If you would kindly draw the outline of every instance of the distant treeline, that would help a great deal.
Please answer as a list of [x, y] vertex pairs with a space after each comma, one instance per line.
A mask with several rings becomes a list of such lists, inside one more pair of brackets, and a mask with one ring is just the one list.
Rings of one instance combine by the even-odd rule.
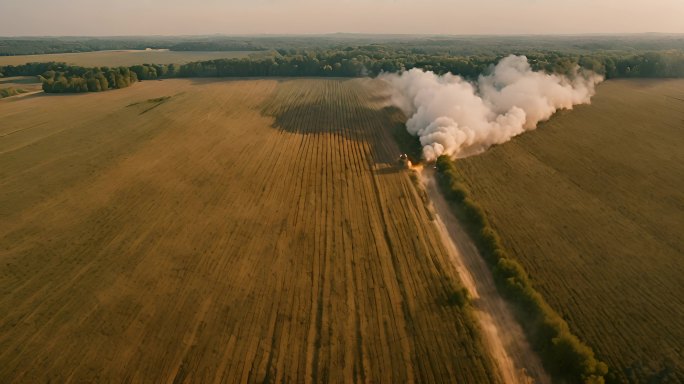
[[19, 65], [14, 65], [0, 66], [0, 77], [27, 76], [38, 76], [50, 70], [62, 69], [68, 66], [64, 63], [51, 62], [41, 63], [32, 62], [34, 63], [30, 63]]
[[576, 63], [584, 68], [593, 70], [598, 73], [603, 74], [608, 78], [635, 78], [639, 77], [654, 78], [679, 78], [684, 77], [684, 51], [668, 51], [664, 52], [649, 52], [638, 54], [598, 54], [575, 57], [571, 57], [565, 60], [572, 64]]
[[456, 57], [452, 56], [436, 56], [393, 51], [382, 46], [364, 46], [355, 48], [349, 47], [339, 50], [317, 50], [277, 49], [271, 56], [262, 55], [243, 58], [220, 59], [190, 63], [182, 65], [179, 72], [179, 77], [232, 77], [277, 76], [291, 77], [300, 76], [323, 76], [342, 77], [375, 76], [383, 72], [395, 72], [416, 67], [441, 73], [451, 72], [470, 78], [475, 78], [500, 58], [484, 56]]
[[169, 49], [173, 51], [258, 51], [267, 50], [267, 48], [260, 46], [248, 41], [193, 41], [180, 43], [169, 46]]
[[95, 92], [113, 89], [125, 88], [140, 80], [152, 80], [160, 78], [176, 76], [178, 67], [173, 64], [167, 65], [146, 64], [129, 67], [100, 67], [88, 68], [77, 66], [71, 66], [64, 63], [51, 62], [47, 63], [32, 63], [16, 66], [0, 66], [0, 77], [21, 76], [39, 76], [42, 82], [43, 90], [48, 93], [66, 93]]
[[135, 65], [130, 67], [130, 70], [136, 74], [139, 80], [153, 80], [168, 77], [173, 77], [177, 75], [178, 67], [174, 64], [165, 65], [149, 64], [145, 64], [141, 65]]
[[533, 346], [538, 352], [545, 366], [553, 376], [562, 382], [575, 383], [603, 383], [608, 370], [607, 365], [596, 358], [592, 349], [572, 334], [565, 320], [552, 309], [532, 284], [524, 268], [515, 260], [509, 257], [481, 207], [471, 198], [467, 189], [458, 177], [454, 161], [447, 156], [442, 156], [437, 159], [438, 181], [446, 198], [455, 203], [455, 214], [466, 223], [466, 228], [492, 270], [497, 285], [502, 294], [515, 304], [518, 316], [522, 318], [521, 323]]
[[[180, 66], [179, 77], [239, 77], [262, 76], [334, 76], [338, 77], [375, 76], [383, 72], [396, 72], [413, 68], [419, 68], [441, 74], [450, 73], [473, 79], [487, 71], [490, 66], [498, 62], [503, 56], [471, 56], [467, 57], [441, 56], [393, 52], [377, 46], [320, 51], [278, 50], [276, 55], [214, 60], [190, 63]], [[609, 54], [575, 55], [555, 53], [535, 54], [527, 54], [528, 58], [533, 68], [551, 73], [570, 73], [578, 66], [593, 70], [610, 78], [641, 77], [684, 77], [684, 52], [677, 51], [637, 53], [635, 54]]]
[[684, 34], [663, 34], [556, 36], [489, 36], [401, 35], [327, 34], [329, 35], [285, 36], [219, 36], [191, 36], [81, 37], [14, 37], [0, 38], [0, 55], [14, 55], [137, 49], [160, 48], [182, 51], [215, 51], [295, 49], [337, 50], [349, 47], [378, 46], [395, 52], [442, 56], [462, 56], [528, 54], [556, 52], [563, 54], [583, 55], [597, 53], [636, 53], [652, 51], [684, 50]]
[[[349, 47], [338, 50], [310, 50], [284, 49], [242, 58], [222, 59], [189, 63], [179, 66], [146, 64], [123, 68], [86, 68], [58, 63], [32, 63], [16, 66], [0, 66], [0, 76], [42, 76], [46, 92], [77, 92], [96, 91], [124, 87], [136, 81], [172, 77], [266, 77], [327, 76], [342, 77], [375, 76], [384, 72], [396, 72], [416, 68], [433, 71], [438, 74], [453, 73], [473, 80], [499, 61], [503, 56], [478, 55], [465, 57], [444, 55], [430, 55], [390, 50], [385, 47], [373, 45], [353, 48]], [[664, 51], [633, 54], [605, 54], [579, 55], [556, 53], [527, 53], [528, 59], [534, 69], [554, 73], [572, 73], [577, 66], [595, 71], [609, 78], [654, 77], [684, 77], [684, 51]], [[103, 87], [103, 79], [107, 79], [107, 87]]]
[[245, 41], [238, 39], [203, 39], [193, 38], [186, 41], [180, 38], [156, 38], [143, 37], [135, 39], [127, 38], [27, 38], [4, 39], [0, 38], [0, 56], [28, 55], [37, 54], [68, 53], [89, 52], [107, 50], [143, 50], [147, 48], [160, 49], [167, 49], [175, 51], [258, 51], [267, 49], [250, 41]]
[[0, 56], [26, 55], [39, 54], [66, 53], [72, 53], [98, 51], [105, 50], [140, 50], [148, 48], [168, 48], [165, 43], [150, 41], [144, 41], [129, 39], [77, 39], [55, 38], [25, 38], [21, 39], [0, 39]]
[[[60, 72], [70, 75], [80, 76], [90, 69], [79, 66], [74, 66], [61, 62], [47, 62], [45, 63], [30, 63], [19, 65], [0, 66], [0, 77], [25, 76], [40, 76], [49, 71]], [[178, 67], [174, 64], [165, 65], [149, 64], [130, 66], [129, 70], [135, 72], [139, 80], [151, 80], [163, 77], [169, 77], [177, 75]]]

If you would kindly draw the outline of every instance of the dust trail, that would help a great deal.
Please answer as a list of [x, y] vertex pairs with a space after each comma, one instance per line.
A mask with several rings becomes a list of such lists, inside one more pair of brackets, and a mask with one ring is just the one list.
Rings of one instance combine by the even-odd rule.
[[534, 129], [539, 121], [546, 120], [559, 109], [570, 109], [577, 104], [589, 103], [595, 92], [595, 85], [604, 79], [595, 73], [577, 68], [568, 76], [533, 71], [525, 56], [510, 55], [491, 68], [491, 74], [480, 76], [477, 82], [471, 83], [458, 76], [447, 74], [442, 76], [415, 68], [400, 74], [385, 74], [380, 76], [393, 87], [392, 103], [400, 108], [410, 117], [406, 123], [407, 129], [411, 134], [418, 136], [423, 147], [423, 157], [430, 162], [442, 154], [454, 157], [462, 157], [482, 152], [492, 145], [502, 143], [528, 130]]
[[496, 289], [492, 275], [477, 249], [450, 210], [448, 204], [438, 189], [433, 170], [420, 167], [411, 167], [418, 173], [435, 211], [434, 220], [444, 243], [463, 283], [471, 296], [476, 315], [486, 343], [490, 353], [496, 361], [506, 383], [551, 383], [551, 379], [545, 371], [539, 358], [533, 351], [520, 326], [515, 319], [511, 310]]

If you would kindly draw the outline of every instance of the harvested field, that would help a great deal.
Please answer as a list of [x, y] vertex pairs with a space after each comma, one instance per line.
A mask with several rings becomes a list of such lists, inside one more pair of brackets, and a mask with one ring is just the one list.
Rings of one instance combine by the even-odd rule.
[[239, 51], [205, 52], [195, 51], [191, 52], [162, 50], [111, 50], [107, 51], [29, 55], [0, 56], [0, 66], [25, 64], [31, 62], [64, 62], [68, 64], [89, 67], [112, 66], [131, 66], [139, 64], [183, 64], [194, 61], [246, 57], [255, 51]]
[[457, 161], [458, 168], [474, 198], [484, 209], [503, 241], [504, 247], [524, 265], [536, 287], [548, 301], [568, 322], [573, 332], [589, 344], [610, 367], [609, 379], [616, 382], [661, 382], [676, 383], [684, 381], [684, 279], [684, 245], [681, 238], [684, 228], [684, 80], [611, 80], [599, 86], [591, 105], [578, 106], [574, 111], [563, 111], [537, 129], [477, 156]]
[[387, 127], [402, 121], [403, 115], [384, 106], [375, 80], [351, 80], [165, 81], [140, 83], [130, 88], [94, 94], [50, 96], [42, 94], [0, 101], [0, 332], [0, 380], [4, 382], [382, 382], [502, 382], [484, 347], [469, 310], [463, 309], [451, 299], [462, 287], [427, 211], [407, 173], [396, 165], [397, 148]]

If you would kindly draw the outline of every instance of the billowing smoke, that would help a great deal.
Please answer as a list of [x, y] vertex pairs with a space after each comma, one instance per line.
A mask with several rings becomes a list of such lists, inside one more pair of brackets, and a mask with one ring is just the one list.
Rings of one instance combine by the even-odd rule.
[[511, 55], [501, 60], [488, 75], [480, 76], [476, 83], [469, 82], [458, 76], [448, 74], [441, 76], [415, 68], [400, 74], [387, 74], [381, 76], [392, 85], [395, 91], [391, 101], [403, 110], [409, 118], [406, 125], [409, 132], [419, 137], [425, 159], [431, 161], [444, 154], [454, 157], [462, 157], [482, 152], [491, 145], [503, 143], [527, 130], [534, 129], [539, 121], [546, 120], [558, 109], [571, 109], [573, 105], [589, 102], [595, 91], [595, 85], [602, 81], [602, 77], [579, 69], [570, 77], [533, 71], [525, 56]]

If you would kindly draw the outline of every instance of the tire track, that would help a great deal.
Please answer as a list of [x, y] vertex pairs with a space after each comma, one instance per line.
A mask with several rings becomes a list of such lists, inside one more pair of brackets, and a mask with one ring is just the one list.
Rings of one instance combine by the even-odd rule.
[[460, 276], [473, 299], [479, 321], [490, 351], [496, 360], [506, 383], [550, 383], [551, 379], [545, 371], [538, 356], [534, 353], [521, 328], [515, 319], [511, 310], [499, 295], [496, 289], [493, 278], [488, 268], [472, 242], [449, 210], [448, 204], [438, 190], [434, 175], [431, 171], [421, 170], [420, 176], [436, 212], [436, 225], [442, 234], [444, 242], [449, 249]]

